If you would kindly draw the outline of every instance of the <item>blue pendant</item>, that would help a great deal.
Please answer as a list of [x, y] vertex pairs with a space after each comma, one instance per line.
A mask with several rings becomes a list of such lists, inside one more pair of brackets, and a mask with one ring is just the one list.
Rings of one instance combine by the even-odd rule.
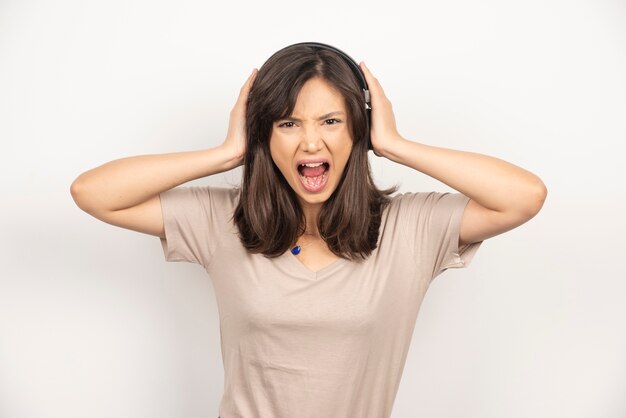
[[295, 255], [299, 254], [301, 250], [301, 247], [300, 246], [296, 246], [292, 248], [291, 251], [292, 254]]

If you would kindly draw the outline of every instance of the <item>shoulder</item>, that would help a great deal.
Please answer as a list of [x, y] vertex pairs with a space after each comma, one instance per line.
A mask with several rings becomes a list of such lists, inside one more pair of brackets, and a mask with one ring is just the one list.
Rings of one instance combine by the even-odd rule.
[[439, 206], [444, 206], [457, 204], [460, 202], [467, 201], [467, 197], [457, 192], [439, 192], [432, 191], [428, 192], [409, 192], [401, 193], [391, 196], [390, 207], [401, 208], [406, 208], [410, 207], [417, 208], [431, 208]]
[[240, 188], [229, 187], [203, 186], [201, 192], [202, 193], [210, 197], [213, 201], [217, 202], [221, 202], [228, 203], [236, 205], [240, 195]]
[[240, 192], [239, 188], [230, 187], [208, 186], [178, 186], [161, 193], [161, 195], [168, 195], [173, 197], [184, 198], [209, 199], [216, 200], [233, 201], [237, 199]]
[[218, 208], [222, 208], [228, 211], [233, 209], [237, 204], [240, 193], [240, 188], [209, 186], [179, 186], [160, 193], [162, 203], [173, 206], [197, 206], [202, 207], [208, 210], [214, 210]]
[[427, 220], [431, 221], [436, 218], [446, 219], [459, 213], [462, 213], [469, 200], [465, 195], [457, 192], [432, 192], [410, 192], [397, 194], [392, 196], [388, 209], [388, 215], [392, 217]]

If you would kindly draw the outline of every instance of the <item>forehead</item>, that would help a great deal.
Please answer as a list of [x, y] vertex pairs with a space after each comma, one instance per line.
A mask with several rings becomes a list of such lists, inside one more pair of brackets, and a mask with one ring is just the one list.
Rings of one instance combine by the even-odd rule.
[[345, 111], [345, 100], [340, 91], [327, 81], [319, 77], [315, 77], [307, 81], [303, 86], [298, 94], [293, 113], [301, 113], [316, 112], [320, 111], [324, 113], [331, 111]]

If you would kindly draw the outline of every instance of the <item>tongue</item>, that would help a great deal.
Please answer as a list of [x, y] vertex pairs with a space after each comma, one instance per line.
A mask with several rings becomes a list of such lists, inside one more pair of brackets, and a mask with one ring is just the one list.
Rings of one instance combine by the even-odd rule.
[[316, 167], [312, 167], [302, 166], [300, 168], [300, 173], [306, 177], [316, 177], [322, 175], [326, 170], [326, 168], [324, 164], [321, 165]]

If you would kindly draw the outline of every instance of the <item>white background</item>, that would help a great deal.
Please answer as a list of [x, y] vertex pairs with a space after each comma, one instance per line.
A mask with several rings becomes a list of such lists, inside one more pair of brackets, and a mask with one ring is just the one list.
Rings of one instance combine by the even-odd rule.
[[[317, 41], [332, 44], [368, 64], [392, 101], [401, 135], [416, 141], [493, 155], [528, 169], [542, 177], [550, 192], [544, 208], [535, 219], [515, 230], [485, 242], [469, 268], [445, 273], [434, 281], [421, 308], [393, 413], [393, 418], [622, 418], [626, 416], [626, 278], [621, 266], [626, 248], [626, 172], [624, 161], [626, 134], [626, 2], [616, 0], [444, 1], [314, 2], [86, 1], [0, 0], [0, 121], [2, 201], [0, 212], [0, 418], [115, 418], [216, 417], [223, 386], [217, 310], [210, 278], [197, 264], [165, 263], [157, 238], [109, 226], [80, 211], [72, 201], [68, 186], [80, 173], [108, 161], [132, 155], [194, 150], [217, 145], [225, 136], [229, 112], [246, 77], [275, 51], [294, 42]], [[381, 187], [399, 183], [402, 191], [449, 190], [443, 185], [411, 169], [371, 156], [375, 178]], [[238, 184], [240, 170], [196, 182], [200, 184]]]

